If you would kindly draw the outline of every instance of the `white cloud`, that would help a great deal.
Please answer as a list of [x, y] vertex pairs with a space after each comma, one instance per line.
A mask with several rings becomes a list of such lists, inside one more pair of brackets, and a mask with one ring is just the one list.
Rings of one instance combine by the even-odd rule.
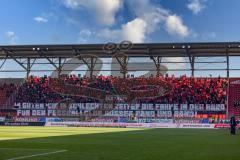
[[147, 30], [146, 34], [148, 34], [154, 32], [158, 29], [165, 23], [166, 29], [170, 34], [175, 35], [182, 37], [187, 37], [190, 33], [188, 27], [184, 25], [182, 19], [178, 16], [174, 14], [170, 14], [172, 13], [168, 10], [160, 6], [157, 6], [151, 3], [150, 0], [132, 0], [128, 2], [131, 4], [131, 5], [135, 14], [146, 22], [147, 26]]
[[121, 31], [121, 29], [112, 30], [108, 28], [107, 28], [100, 30], [97, 34], [97, 35], [100, 39], [101, 43], [103, 41], [109, 41], [118, 42], [122, 40]]
[[98, 35], [100, 37], [113, 41], [121, 41], [126, 40], [130, 41], [134, 43], [141, 43], [145, 41], [147, 29], [147, 25], [145, 21], [139, 18], [137, 18], [121, 26], [121, 29], [112, 30], [110, 29], [105, 29], [101, 31]]
[[11, 45], [12, 44], [16, 44], [16, 41], [18, 38], [15, 33], [16, 32], [11, 31], [7, 31], [5, 34]]
[[147, 24], [147, 33], [151, 33], [155, 31], [159, 28], [160, 24], [165, 21], [166, 17], [169, 15], [169, 11], [165, 9], [160, 6], [156, 6], [149, 1], [151, 0], [131, 0], [127, 2], [129, 5], [136, 17], [143, 19]]
[[217, 36], [218, 35], [214, 32], [204, 32], [202, 33], [201, 33], [199, 38], [203, 39], [204, 40], [215, 39]]
[[180, 17], [176, 15], [169, 15], [166, 20], [166, 29], [169, 34], [177, 35], [183, 38], [188, 36], [190, 33], [188, 27], [184, 25], [182, 20], [181, 17]]
[[48, 22], [48, 19], [45, 18], [40, 16], [36, 16], [38, 17], [34, 17], [34, 20], [39, 23], [44, 23]]
[[[150, 0], [132, 0], [128, 1], [124, 0], [62, 0], [65, 6], [74, 10], [78, 9], [85, 8], [95, 15], [98, 22], [105, 25], [113, 25], [116, 20], [116, 14], [120, 9], [123, 5], [124, 2], [126, 4], [135, 17], [131, 20], [123, 24], [118, 28], [109, 27], [100, 29], [95, 33], [102, 43], [102, 41], [113, 41], [118, 42], [123, 40], [127, 40], [131, 41], [135, 43], [140, 43], [145, 42], [149, 34], [153, 33], [162, 28], [167, 30], [168, 33], [175, 36], [186, 37], [191, 34], [187, 26], [185, 25], [180, 17], [172, 13], [158, 4], [157, 5]], [[94, 35], [91, 32], [81, 31], [78, 38], [82, 42], [86, 42], [87, 36], [89, 40], [89, 38], [86, 34]]]
[[163, 26], [165, 25], [165, 28], [169, 34], [177, 36], [184, 38], [190, 35], [190, 33], [191, 33], [186, 25], [185, 25], [180, 17], [174, 14], [171, 14], [169, 10], [162, 8], [160, 5], [156, 6], [149, 1], [151, 0], [130, 0], [132, 1], [127, 1], [127, 3], [136, 17], [136, 18], [122, 25], [120, 29], [111, 29], [107, 28], [101, 31], [98, 35], [112, 41], [114, 41], [129, 40], [133, 42], [138, 43], [144, 42], [149, 34], [154, 32], [159, 29]]
[[215, 38], [216, 37], [216, 33], [214, 32], [212, 32], [209, 34], [211, 38]]
[[143, 20], [139, 18], [137, 18], [133, 20], [122, 26], [122, 38], [123, 40], [127, 40], [131, 41], [135, 43], [139, 43], [144, 42], [146, 34], [147, 28], [147, 23]]
[[111, 25], [115, 23], [115, 17], [117, 12], [118, 12], [122, 5], [122, 0], [63, 0], [64, 3], [66, 7], [74, 9], [78, 9], [82, 7], [84, 7], [91, 11], [95, 16], [98, 22], [105, 25]]
[[91, 31], [87, 29], [84, 29], [80, 31], [79, 36], [87, 36], [88, 37], [92, 35], [92, 32]]
[[64, 16], [64, 19], [67, 25], [80, 26], [81, 22], [75, 17], [68, 16]]
[[78, 35], [78, 41], [77, 39], [78, 43], [87, 43], [89, 38], [94, 34], [93, 32], [87, 29], [84, 29], [80, 31]]
[[204, 2], [207, 0], [190, 0], [188, 5], [187, 6], [189, 10], [190, 10], [195, 14], [197, 14], [202, 11], [205, 7]]

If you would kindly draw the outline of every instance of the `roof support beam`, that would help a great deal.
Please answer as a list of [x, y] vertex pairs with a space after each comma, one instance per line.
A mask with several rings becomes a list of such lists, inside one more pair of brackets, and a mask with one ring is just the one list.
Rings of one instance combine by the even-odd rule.
[[31, 69], [31, 59], [29, 58], [27, 58], [27, 78], [29, 78], [29, 76]]
[[58, 79], [61, 75], [62, 69], [62, 58], [60, 56], [58, 59], [58, 68], [57, 66], [58, 72]]
[[90, 55], [86, 56], [81, 56], [79, 57], [88, 68], [88, 69], [90, 72], [90, 78], [92, 79], [93, 78], [93, 74], [94, 70], [98, 57], [97, 57], [94, 55]]
[[25, 70], [27, 71], [27, 68], [23, 63], [13, 56], [14, 52], [9, 51], [5, 50], [4, 51], [7, 55], [8, 56], [10, 57], [17, 63]]
[[21, 67], [27, 71], [27, 69], [20, 61], [13, 57], [12, 58], [13, 60], [18, 63]]
[[129, 60], [127, 55], [122, 53], [118, 53], [120, 54], [115, 54], [114, 56], [119, 64], [121, 68], [120, 72], [122, 73], [124, 78], [126, 78], [128, 71], [127, 64], [128, 66], [128, 60]]
[[229, 61], [229, 51], [227, 47], [226, 51], [226, 55], [227, 67], [226, 65], [227, 69], [226, 67], [227, 71], [227, 78], [231, 77], [230, 76], [229, 68], [230, 68], [229, 64], [230, 66]]
[[45, 57], [49, 62], [52, 66], [54, 66], [56, 70], [58, 70], [58, 66], [52, 61], [54, 60], [49, 59], [51, 58]]
[[54, 61], [47, 57], [45, 57], [49, 62], [58, 72], [58, 79], [61, 75], [62, 69], [61, 57], [58, 58], [58, 65], [56, 65], [56, 63]]
[[194, 56], [190, 56], [189, 59], [191, 67], [191, 76], [194, 77], [195, 75], [195, 57]]
[[4, 59], [4, 60], [0, 66], [0, 70], [2, 68], [5, 63], [7, 59]]
[[32, 66], [35, 64], [36, 58], [32, 60], [34, 61], [31, 63], [31, 58], [27, 58], [27, 79], [29, 77], [31, 70]]
[[46, 58], [53, 67], [57, 70], [58, 70], [58, 67], [53, 60], [52, 60], [46, 55], [44, 51], [40, 50], [38, 51], [40, 55], [40, 56]]
[[160, 67], [162, 59], [162, 57], [156, 56], [158, 57], [151, 56], [150, 58], [152, 59], [156, 67], [157, 77], [161, 76], [160, 75]]
[[187, 46], [186, 51], [187, 56], [188, 56], [191, 68], [191, 76], [194, 77], [195, 75], [195, 56], [191, 55], [189, 51], [190, 50], [190, 46]]

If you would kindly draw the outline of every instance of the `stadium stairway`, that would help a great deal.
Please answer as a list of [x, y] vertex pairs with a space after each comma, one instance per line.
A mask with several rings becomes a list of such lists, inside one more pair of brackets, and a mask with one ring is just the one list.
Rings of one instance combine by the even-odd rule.
[[14, 89], [9, 86], [10, 85], [6, 85], [3, 87], [2, 85], [0, 88], [0, 108], [3, 109], [7, 109], [12, 108], [14, 104], [14, 100], [16, 96], [16, 91], [15, 87]]
[[228, 97], [228, 110], [229, 116], [232, 116], [233, 115], [237, 117], [238, 118], [240, 118], [240, 106], [236, 106], [235, 107], [234, 102], [239, 100], [240, 96], [240, 85], [237, 84], [230, 88], [228, 94], [229, 94]]
[[4, 108], [5, 103], [7, 98], [6, 97], [6, 93], [5, 89], [1, 88], [0, 89], [0, 108]]
[[[0, 91], [0, 108], [3, 109], [9, 109], [13, 107], [14, 105], [17, 93], [17, 87], [15, 86], [20, 86], [23, 82], [24, 84], [24, 79], [22, 78], [1, 78], [0, 81], [0, 86], [1, 84]], [[11, 88], [10, 84], [14, 84], [14, 87]]]

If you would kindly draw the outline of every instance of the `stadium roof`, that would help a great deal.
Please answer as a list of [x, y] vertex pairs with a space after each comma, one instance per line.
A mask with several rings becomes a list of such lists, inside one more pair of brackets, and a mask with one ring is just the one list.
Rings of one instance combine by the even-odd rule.
[[[230, 55], [228, 56], [240, 56], [240, 42], [212, 42], [210, 43], [157, 43], [135, 44], [132, 45], [131, 49], [127, 50], [123, 50], [124, 54], [128, 55], [130, 57], [147, 57], [151, 56], [170, 57], [186, 57], [191, 56], [202, 57], [206, 57], [213, 56], [213, 57]], [[47, 58], [45, 57], [52, 58], [71, 58], [82, 55], [95, 55], [98, 57], [103, 58], [112, 57], [114, 53], [109, 53], [104, 50], [105, 44], [79, 44], [81, 45], [75, 44], [65, 44], [63, 45], [20, 45], [4, 46], [0, 46], [0, 58]], [[117, 44], [114, 45], [118, 46]], [[117, 50], [121, 51], [120, 49]]]

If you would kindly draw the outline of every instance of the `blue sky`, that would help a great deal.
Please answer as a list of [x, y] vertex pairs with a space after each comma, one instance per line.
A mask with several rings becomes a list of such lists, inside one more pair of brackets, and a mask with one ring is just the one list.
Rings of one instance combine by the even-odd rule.
[[[120, 41], [124, 39], [132, 40], [134, 42], [175, 42], [192, 41], [196, 42], [201, 41], [240, 41], [240, 15], [239, 11], [240, 7], [240, 0], [231, 0], [231, 3], [227, 0], [87, 0], [8, 0], [1, 0], [0, 3], [1, 8], [0, 13], [1, 24], [0, 27], [0, 44], [44, 44], [67, 43], [101, 43], [111, 41]], [[132, 35], [128, 32], [134, 32]]]
[[[0, 0], [0, 8], [0, 45], [33, 44], [70, 44], [93, 43], [119, 42], [123, 40], [129, 40], [136, 43], [159, 42], [201, 42], [240, 41], [240, 0], [145, 0]], [[231, 59], [232, 68], [236, 68], [240, 59]], [[216, 64], [211, 68], [217, 68], [224, 67]], [[232, 71], [231, 76], [236, 76], [239, 74]], [[11, 68], [17, 68], [16, 63]], [[215, 75], [221, 74], [218, 71]], [[184, 61], [178, 58], [179, 61]], [[1, 73], [0, 77], [4, 75]]]

